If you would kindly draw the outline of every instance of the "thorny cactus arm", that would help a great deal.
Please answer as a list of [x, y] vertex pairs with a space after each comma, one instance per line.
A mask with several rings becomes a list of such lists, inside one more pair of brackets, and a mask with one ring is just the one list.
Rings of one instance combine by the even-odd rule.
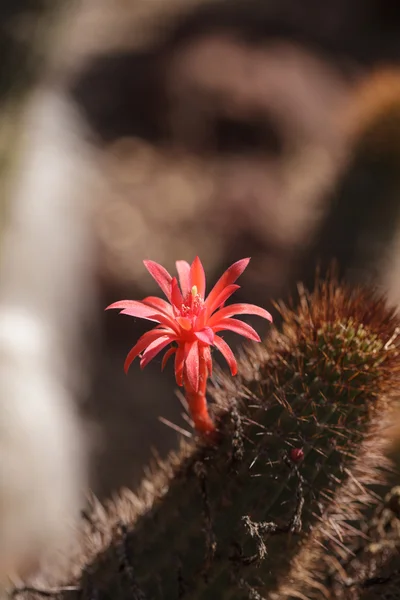
[[[320, 586], [328, 587], [335, 592], [330, 595], [335, 598], [349, 600], [357, 599], [366, 600], [400, 600], [399, 576], [400, 572], [400, 487], [398, 483], [399, 463], [398, 424], [388, 430], [390, 442], [388, 455], [393, 461], [394, 468], [393, 477], [394, 487], [389, 485], [379, 492], [379, 498], [373, 511], [370, 507], [363, 511], [353, 535], [349, 538], [344, 551], [338, 548], [332, 552], [332, 546], [327, 553], [325, 548], [320, 546], [316, 552], [315, 539], [311, 538], [308, 544], [308, 556], [313, 558], [318, 567], [314, 569], [314, 584], [317, 579]], [[292, 590], [304, 589], [304, 566], [301, 562], [302, 557], [300, 553], [288, 579]], [[347, 507], [342, 494], [337, 500], [338, 512]], [[307, 587], [308, 594], [313, 598], [315, 594], [315, 584]], [[396, 411], [394, 423], [398, 422], [398, 411]]]
[[347, 163], [327, 199], [327, 211], [316, 234], [305, 255], [301, 257], [297, 278], [307, 284], [314, 279], [316, 260], [321, 264], [323, 274], [329, 268], [333, 256], [337, 261], [342, 275], [352, 282], [373, 282], [388, 291], [389, 298], [394, 304], [398, 304], [400, 297], [398, 286], [399, 258], [398, 247], [400, 243], [398, 229], [400, 180], [399, 176], [400, 142], [400, 68], [378, 69], [356, 87], [347, 112], [342, 114], [342, 124], [347, 136], [348, 152]]
[[[149, 471], [137, 495], [126, 491], [106, 510], [95, 504], [84, 528], [80, 550], [70, 580], [80, 588], [75, 598], [149, 599], [288, 598], [293, 596], [280, 594], [294, 557], [299, 556], [312, 537], [333, 548], [345, 546], [353, 531], [341, 514], [337, 517], [334, 507], [336, 497], [347, 490], [345, 515], [350, 518], [375, 501], [370, 486], [386, 482], [388, 461], [384, 458], [384, 432], [397, 391], [398, 372], [400, 367], [399, 342], [394, 332], [398, 322], [381, 299], [373, 298], [368, 292], [344, 290], [331, 283], [319, 284], [312, 295], [302, 294], [299, 309], [294, 312], [281, 306], [284, 322], [283, 333], [274, 335], [257, 353], [247, 350], [241, 362], [241, 380], [231, 380], [221, 375], [215, 393], [217, 422], [222, 434], [219, 444], [186, 443], [164, 463]], [[303, 461], [299, 452], [291, 452], [295, 447], [304, 451]], [[311, 555], [308, 578], [313, 576]], [[72, 599], [75, 593], [69, 591], [65, 598]]]

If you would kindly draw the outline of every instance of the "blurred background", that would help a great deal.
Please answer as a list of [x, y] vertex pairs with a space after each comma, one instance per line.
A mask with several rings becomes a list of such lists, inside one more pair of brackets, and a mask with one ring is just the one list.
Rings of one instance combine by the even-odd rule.
[[[342, 274], [354, 282], [372, 282], [384, 290], [392, 303], [400, 303], [400, 231], [399, 198], [400, 156], [400, 10], [395, 0], [303, 0], [89, 0], [3, 0], [0, 9], [0, 104], [0, 204], [0, 304], [7, 318], [8, 307], [20, 302], [52, 330], [57, 341], [57, 360], [46, 363], [65, 383], [73, 410], [78, 410], [89, 457], [90, 487], [103, 499], [124, 486], [135, 487], [154, 449], [162, 456], [177, 444], [178, 434], [158, 420], [160, 416], [188, 430], [178, 398], [171, 364], [161, 375], [161, 359], [154, 360], [142, 373], [135, 362], [127, 377], [123, 371], [124, 356], [147, 327], [145, 322], [104, 312], [108, 303], [159, 293], [143, 265], [143, 259], [156, 260], [172, 271], [177, 259], [191, 261], [198, 254], [205, 267], [210, 287], [229, 264], [248, 255], [252, 258], [235, 299], [271, 308], [271, 301], [292, 295], [299, 279], [312, 286], [317, 262], [324, 270], [335, 256]], [[256, 320], [251, 322], [265, 336], [266, 326]]]

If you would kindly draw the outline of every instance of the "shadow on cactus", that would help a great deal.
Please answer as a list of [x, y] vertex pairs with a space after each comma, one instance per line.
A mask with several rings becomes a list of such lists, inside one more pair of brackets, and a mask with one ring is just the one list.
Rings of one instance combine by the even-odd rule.
[[[231, 379], [220, 371], [213, 376], [214, 418], [222, 435], [217, 443], [196, 440], [181, 443], [181, 448], [164, 462], [152, 466], [136, 495], [126, 490], [105, 509], [93, 501], [91, 517], [83, 527], [81, 549], [69, 578], [79, 587], [75, 597], [90, 599], [225, 599], [336, 598], [328, 583], [342, 579], [348, 543], [357, 533], [359, 519], [375, 503], [377, 485], [387, 483], [390, 463], [385, 457], [385, 432], [397, 394], [400, 361], [397, 317], [386, 306], [384, 300], [367, 291], [344, 288], [333, 279], [317, 283], [313, 294], [300, 289], [298, 309], [278, 305], [283, 321], [282, 331], [275, 330], [265, 344], [243, 350], [237, 378]], [[71, 590], [64, 598], [74, 598]]]

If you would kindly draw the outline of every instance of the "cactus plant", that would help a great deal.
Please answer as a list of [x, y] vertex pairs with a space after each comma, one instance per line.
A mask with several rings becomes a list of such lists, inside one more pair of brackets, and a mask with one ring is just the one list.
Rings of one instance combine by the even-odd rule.
[[[19, 159], [21, 148], [21, 136], [24, 125], [24, 112], [43, 71], [47, 69], [51, 60], [51, 44], [60, 29], [60, 23], [72, 1], [70, 0], [54, 3], [44, 0], [22, 0], [18, 2], [3, 2], [0, 11], [0, 18], [2, 25], [0, 40], [3, 58], [0, 70], [0, 174], [4, 185], [11, 187], [15, 171], [15, 162]], [[3, 192], [0, 204], [0, 233], [7, 219], [10, 191], [7, 187]]]
[[[240, 379], [233, 381], [219, 371], [214, 380], [214, 413], [219, 432], [218, 442], [198, 441], [182, 442], [179, 451], [150, 469], [136, 494], [126, 490], [105, 509], [94, 501], [83, 526], [81, 546], [67, 579], [77, 588], [76, 597], [108, 599], [241, 599], [326, 597], [320, 575], [340, 563], [340, 553], [346, 553], [346, 540], [355, 536], [351, 522], [360, 518], [361, 508], [375, 504], [374, 487], [389, 480], [389, 462], [384, 458], [385, 432], [397, 392], [397, 381], [400, 363], [395, 313], [386, 308], [385, 301], [366, 290], [351, 290], [332, 280], [318, 284], [311, 295], [300, 288], [299, 308], [295, 310], [281, 304], [282, 332], [274, 331], [263, 347], [244, 349], [240, 364]], [[292, 589], [301, 562], [302, 588], [311, 592]], [[325, 547], [332, 562], [322, 561], [316, 549]], [[74, 598], [74, 586], [69, 588], [64, 599]], [[337, 499], [341, 497], [342, 505], [338, 511]]]
[[390, 256], [390, 249], [396, 242], [398, 235], [399, 205], [398, 200], [400, 185], [398, 165], [399, 161], [400, 117], [400, 72], [398, 68], [378, 70], [356, 87], [348, 112], [341, 115], [341, 122], [347, 136], [347, 161], [340, 176], [327, 199], [327, 210], [320, 227], [300, 261], [297, 278], [308, 285], [314, 279], [315, 265], [317, 259], [322, 269], [328, 270], [333, 256], [337, 260], [341, 273], [353, 282], [372, 281], [383, 285], [385, 289], [396, 288], [395, 278], [398, 270], [395, 264], [389, 269], [389, 261], [394, 262], [395, 258]]

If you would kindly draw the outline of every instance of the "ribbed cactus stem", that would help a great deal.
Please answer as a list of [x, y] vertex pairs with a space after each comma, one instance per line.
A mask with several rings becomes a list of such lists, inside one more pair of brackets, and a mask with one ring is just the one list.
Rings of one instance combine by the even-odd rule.
[[[328, 541], [342, 548], [351, 529], [342, 517], [336, 518], [335, 503], [340, 494], [347, 493], [348, 517], [360, 515], [360, 506], [374, 503], [371, 486], [385, 481], [386, 476], [382, 437], [397, 389], [397, 376], [400, 364], [398, 341], [393, 334], [398, 323], [393, 313], [386, 309], [384, 300], [375, 298], [370, 292], [352, 291], [330, 282], [318, 284], [313, 294], [301, 293], [299, 308], [294, 311], [282, 306], [283, 331], [274, 333], [264, 346], [245, 350], [240, 365], [240, 377], [233, 379], [221, 374], [215, 378], [215, 416], [220, 436], [215, 443], [182, 443], [180, 450], [149, 472], [137, 495], [126, 491], [106, 510], [94, 505], [90, 524], [86, 524], [79, 556], [69, 579], [80, 588], [75, 598], [124, 600], [129, 598], [211, 600], [215, 599], [280, 598], [278, 591], [311, 538], [323, 545]], [[75, 595], [70, 592], [64, 598], [71, 600]], [[305, 577], [313, 578], [307, 570]]]

